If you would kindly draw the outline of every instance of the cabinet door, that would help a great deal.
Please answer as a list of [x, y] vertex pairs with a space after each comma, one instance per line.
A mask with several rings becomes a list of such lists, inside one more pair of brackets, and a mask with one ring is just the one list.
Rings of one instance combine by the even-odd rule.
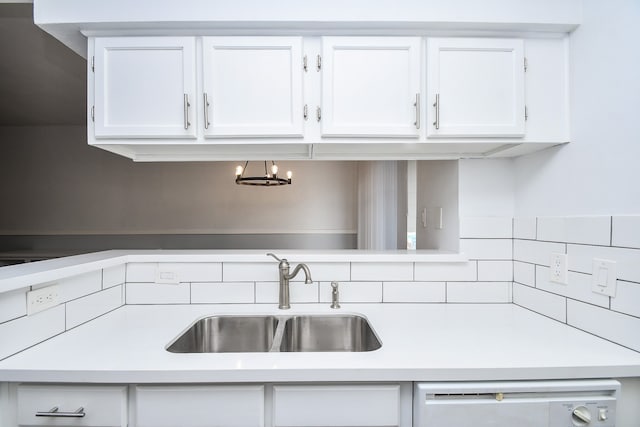
[[323, 136], [415, 137], [419, 135], [419, 114], [420, 72], [420, 53], [421, 39], [416, 37], [323, 37], [322, 42], [322, 113], [321, 124]]
[[95, 44], [95, 138], [192, 138], [196, 137], [195, 96], [195, 39], [190, 37], [132, 37], [128, 38], [96, 38]]
[[233, 386], [136, 386], [136, 405], [134, 426], [139, 427], [260, 427], [264, 425], [264, 386], [259, 385]]
[[273, 393], [273, 427], [322, 427], [339, 426], [343, 427], [370, 426], [401, 426], [401, 386], [397, 384], [385, 385], [337, 385], [282, 385], [274, 386]]
[[518, 39], [444, 38], [430, 38], [427, 42], [427, 100], [429, 107], [427, 133], [427, 137], [518, 137], [524, 135], [524, 68], [523, 41]]
[[301, 37], [204, 37], [203, 44], [204, 92], [203, 96], [204, 110], [204, 135], [210, 137], [299, 137], [303, 136], [302, 41]]

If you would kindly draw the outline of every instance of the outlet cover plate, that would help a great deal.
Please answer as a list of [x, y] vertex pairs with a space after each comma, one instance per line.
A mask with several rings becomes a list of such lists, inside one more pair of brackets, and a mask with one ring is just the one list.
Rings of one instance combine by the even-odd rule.
[[592, 291], [595, 293], [612, 297], [616, 297], [617, 279], [616, 263], [615, 261], [593, 258], [592, 283]]
[[180, 284], [178, 272], [174, 270], [164, 269], [159, 266], [156, 270], [156, 277], [155, 284], [171, 284], [176, 285]]
[[567, 254], [556, 253], [552, 253], [550, 261], [550, 275], [549, 279], [551, 282], [568, 285]]
[[55, 306], [59, 304], [59, 287], [56, 285], [52, 285], [27, 292], [27, 315], [31, 315]]

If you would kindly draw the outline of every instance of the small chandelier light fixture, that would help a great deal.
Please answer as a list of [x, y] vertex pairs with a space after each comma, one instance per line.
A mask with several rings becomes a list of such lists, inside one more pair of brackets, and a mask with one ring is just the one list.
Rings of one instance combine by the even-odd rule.
[[287, 178], [282, 178], [278, 176], [278, 167], [274, 161], [271, 161], [271, 165], [268, 169], [267, 161], [264, 161], [264, 175], [260, 176], [245, 176], [248, 166], [249, 161], [245, 161], [244, 167], [239, 165], [236, 168], [236, 177], [235, 182], [239, 185], [266, 186], [275, 186], [288, 185], [292, 183], [292, 172], [288, 170], [286, 174]]

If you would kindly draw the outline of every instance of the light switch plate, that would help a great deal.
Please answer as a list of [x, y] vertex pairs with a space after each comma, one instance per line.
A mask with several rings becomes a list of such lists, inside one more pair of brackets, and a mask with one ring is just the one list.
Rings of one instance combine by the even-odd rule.
[[617, 278], [616, 263], [615, 261], [593, 258], [592, 281], [592, 291], [595, 293], [615, 297], [617, 285]]
[[549, 280], [552, 282], [568, 285], [567, 255], [568, 254], [552, 253], [550, 261], [550, 275]]

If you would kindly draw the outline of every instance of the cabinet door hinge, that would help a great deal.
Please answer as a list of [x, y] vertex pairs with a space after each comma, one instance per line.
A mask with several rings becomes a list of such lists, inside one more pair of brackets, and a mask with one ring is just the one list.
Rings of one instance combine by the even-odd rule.
[[91, 61], [91, 68], [92, 72], [95, 72], [95, 56], [92, 56]]
[[304, 55], [303, 60], [303, 69], [306, 73], [308, 70], [308, 62], [307, 55]]
[[303, 117], [305, 121], [308, 119], [308, 107], [306, 103], [303, 108]]
[[525, 104], [524, 111], [524, 118], [526, 122], [528, 119], [528, 109], [526, 105]]
[[524, 71], [527, 72], [528, 64], [527, 58], [525, 56], [524, 58]]
[[92, 122], [95, 122], [95, 106], [92, 106], [91, 109], [91, 116]]
[[322, 117], [321, 108], [322, 107], [318, 106], [316, 111], [317, 121], [320, 122]]
[[321, 55], [317, 55], [317, 71], [319, 72], [321, 70], [322, 66], [322, 60]]

